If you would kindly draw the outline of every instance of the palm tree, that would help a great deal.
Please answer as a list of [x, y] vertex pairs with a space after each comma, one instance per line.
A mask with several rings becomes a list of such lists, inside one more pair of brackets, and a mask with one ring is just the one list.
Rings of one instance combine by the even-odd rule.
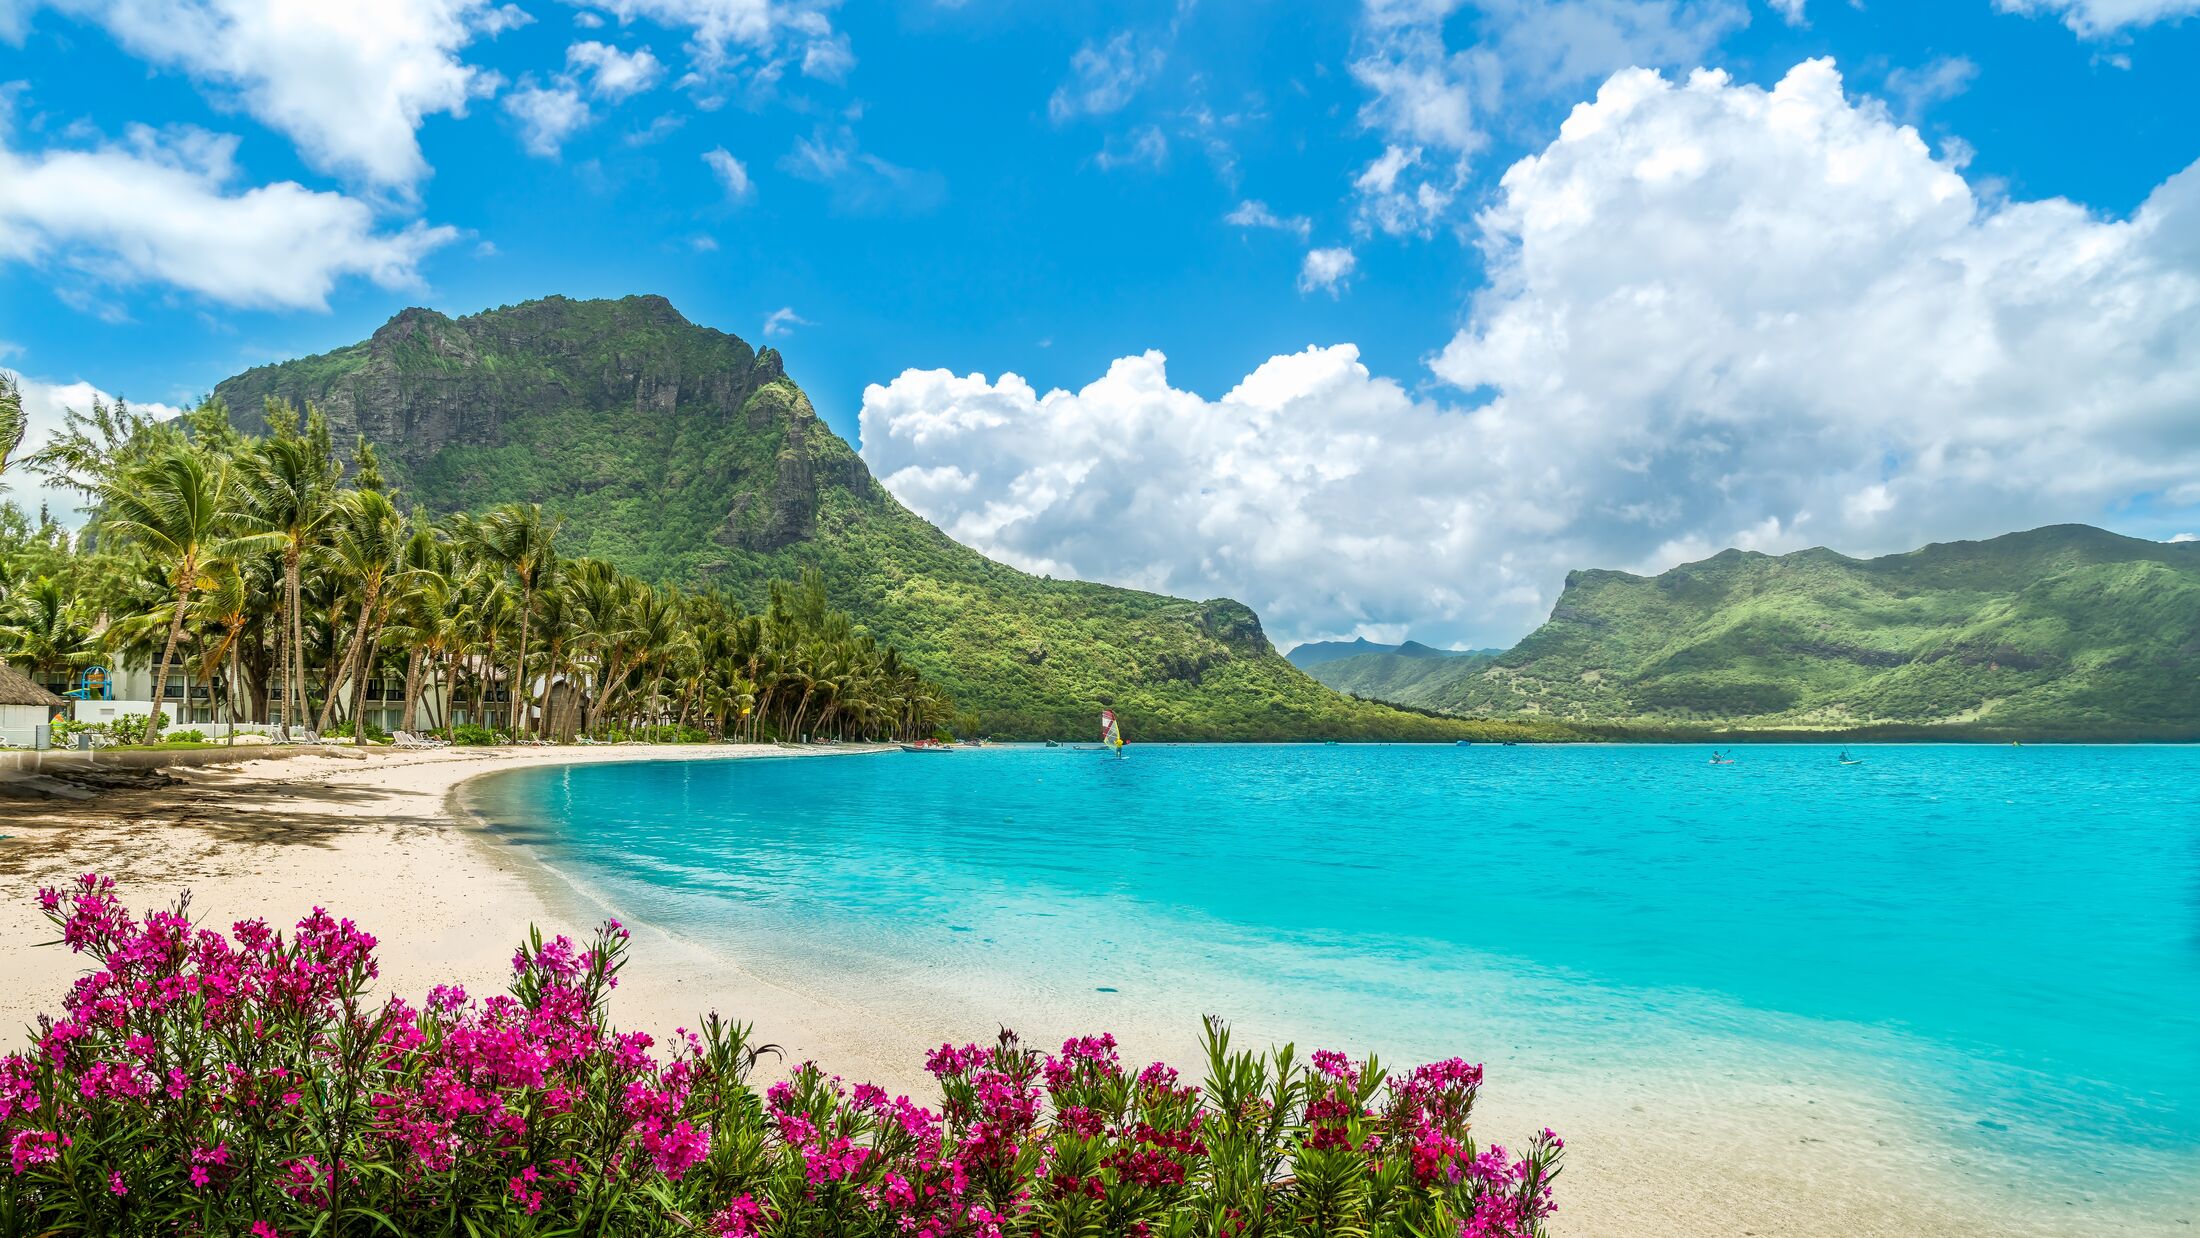
[[42, 575], [10, 596], [5, 612], [0, 612], [0, 659], [28, 664], [34, 675], [47, 675], [96, 660], [99, 648], [90, 623], [58, 580]]
[[580, 724], [582, 729], [594, 734], [608, 703], [613, 683], [623, 677], [628, 649], [636, 634], [630, 621], [631, 597], [635, 583], [602, 560], [582, 558], [568, 565], [566, 576], [568, 590], [581, 613], [579, 641], [593, 657], [587, 701]]
[[0, 475], [6, 472], [27, 431], [27, 418], [21, 402], [20, 390], [16, 377], [0, 371]]
[[[235, 696], [241, 679], [239, 654], [243, 634], [252, 617], [252, 591], [238, 562], [232, 559], [217, 559], [208, 566], [202, 578], [202, 589], [192, 614], [203, 626], [221, 629], [221, 639], [205, 648], [201, 660], [199, 676], [206, 683], [218, 709], [226, 697], [229, 711], [227, 743], [234, 746], [237, 720]], [[226, 660], [228, 671], [223, 691], [214, 693], [216, 673]]]
[[342, 515], [335, 524], [332, 553], [344, 576], [359, 589], [357, 618], [340, 671], [332, 677], [326, 691], [326, 700], [332, 704], [345, 684], [352, 684], [351, 715], [356, 747], [368, 744], [365, 710], [370, 643], [377, 638], [385, 601], [384, 588], [400, 570], [405, 543], [405, 522], [386, 495], [376, 490], [345, 491], [338, 504]]
[[397, 640], [408, 652], [400, 731], [416, 732], [423, 666], [432, 674], [455, 637], [459, 620], [456, 590], [451, 576], [454, 558], [451, 546], [422, 513], [415, 512], [412, 531], [402, 550], [401, 569], [395, 579], [390, 620], [384, 631], [385, 639]]
[[529, 643], [529, 627], [538, 580], [554, 564], [554, 541], [560, 522], [545, 517], [538, 503], [507, 503], [491, 511], [478, 525], [482, 546], [491, 559], [512, 571], [519, 581], [519, 632], [509, 689], [509, 726], [515, 738], [523, 734], [527, 720], [520, 703], [530, 695], [523, 679]]
[[167, 676], [184, 629], [185, 612], [203, 565], [229, 517], [226, 468], [220, 462], [210, 465], [190, 448], [173, 448], [122, 478], [103, 483], [99, 491], [101, 528], [144, 547], [161, 563], [175, 592], [173, 612], [163, 652], [156, 666], [152, 709], [147, 728], [147, 740], [155, 739], [162, 724]]
[[280, 713], [282, 735], [287, 739], [295, 719], [305, 710], [301, 567], [310, 548], [316, 545], [336, 510], [334, 500], [336, 473], [332, 461], [320, 454], [311, 441], [293, 434], [279, 434], [238, 456], [242, 525], [279, 544], [283, 557], [283, 602], [277, 630], [277, 672], [282, 694]]

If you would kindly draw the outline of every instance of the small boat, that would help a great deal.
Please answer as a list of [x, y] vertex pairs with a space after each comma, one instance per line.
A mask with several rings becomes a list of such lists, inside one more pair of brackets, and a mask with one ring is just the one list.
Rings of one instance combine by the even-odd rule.
[[1737, 764], [1736, 760], [1715, 750], [1709, 760], [1709, 764], [1716, 766]]
[[1474, 741], [1466, 739], [1462, 739], [1455, 741], [1456, 746], [1472, 746]]
[[1864, 764], [1864, 760], [1859, 758], [1852, 758], [1845, 746], [1840, 753], [1839, 764], [1843, 766], [1851, 766]]
[[1101, 744], [1103, 748], [1112, 750], [1114, 755], [1120, 760], [1124, 757], [1123, 749], [1126, 742], [1123, 738], [1119, 724], [1112, 710], [1103, 710], [1101, 717]]
[[903, 743], [898, 745], [903, 752], [924, 753], [931, 753], [950, 752], [954, 750], [954, 744], [938, 743], [923, 743], [917, 744]]
[[1050, 739], [1044, 742], [1044, 746], [1048, 748], [1058, 748], [1061, 746], [1059, 742]]

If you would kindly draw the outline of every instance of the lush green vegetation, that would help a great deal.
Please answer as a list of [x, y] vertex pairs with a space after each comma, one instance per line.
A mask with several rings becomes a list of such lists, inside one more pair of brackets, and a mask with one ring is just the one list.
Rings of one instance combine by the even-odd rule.
[[1575, 572], [1548, 623], [1499, 658], [1487, 662], [1344, 659], [1316, 668], [1324, 681], [1359, 694], [1477, 717], [1543, 717], [1654, 730], [1815, 728], [1909, 735], [1955, 732], [1981, 736], [2200, 737], [2200, 548], [2128, 538], [2085, 526], [2056, 526], [1979, 542], [1937, 544], [1906, 554], [1859, 561], [1820, 548], [1778, 557], [1730, 550], [1650, 579], [1610, 571]]
[[[455, 729], [460, 706], [477, 732], [505, 738], [654, 735], [755, 741], [786, 737], [877, 739], [929, 737], [952, 716], [945, 693], [832, 606], [814, 570], [794, 586], [768, 580], [753, 611], [724, 589], [652, 585], [599, 560], [561, 554], [558, 522], [535, 504], [509, 503], [436, 523], [420, 509], [405, 517], [374, 452], [361, 440], [347, 469], [320, 414], [272, 402], [262, 410], [263, 437], [238, 434], [217, 397], [176, 423], [160, 423], [103, 402], [70, 414], [65, 431], [30, 458], [30, 467], [89, 496], [92, 514], [78, 537], [0, 505], [0, 656], [51, 678], [92, 662], [136, 661], [154, 667], [155, 705], [180, 687], [212, 705], [218, 722], [270, 722], [368, 743], [390, 738], [360, 704], [398, 711], [398, 730]], [[106, 723], [100, 738], [123, 744], [158, 742], [164, 713]]]
[[388, 476], [438, 512], [484, 511], [506, 502], [535, 501], [564, 519], [560, 545], [652, 580], [720, 590], [753, 609], [767, 604], [769, 582], [819, 570], [832, 603], [946, 689], [967, 731], [1009, 737], [1072, 737], [1094, 730], [1099, 708], [1114, 707], [1134, 740], [1362, 738], [1549, 737], [1567, 732], [1536, 718], [1471, 724], [1353, 701], [1326, 690], [1274, 653], [1251, 610], [1225, 599], [1200, 603], [1093, 584], [1037, 578], [986, 559], [911, 513], [874, 481], [854, 451], [819, 419], [774, 352], [687, 322], [660, 297], [582, 302], [553, 298], [458, 319], [408, 310], [360, 346], [247, 372], [216, 389], [245, 424], [269, 396], [325, 411], [341, 444], [360, 434], [378, 444]]
[[1319, 663], [1308, 672], [1329, 687], [1357, 697], [1416, 705], [1440, 695], [1444, 688], [1491, 665], [1498, 656], [1495, 652], [1464, 653], [1453, 656], [1418, 656], [1405, 650], [1362, 653]]

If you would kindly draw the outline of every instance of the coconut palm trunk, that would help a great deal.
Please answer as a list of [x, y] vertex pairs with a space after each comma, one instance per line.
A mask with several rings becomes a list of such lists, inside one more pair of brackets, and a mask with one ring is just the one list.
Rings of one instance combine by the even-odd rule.
[[400, 729], [412, 734], [416, 729], [420, 671], [423, 660], [423, 649], [416, 645], [410, 652], [404, 689], [405, 697], [401, 715], [402, 719]]

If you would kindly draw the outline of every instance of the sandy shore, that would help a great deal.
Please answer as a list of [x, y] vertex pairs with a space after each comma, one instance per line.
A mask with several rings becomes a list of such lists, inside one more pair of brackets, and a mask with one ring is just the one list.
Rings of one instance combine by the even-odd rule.
[[[533, 765], [598, 761], [858, 757], [847, 750], [619, 747], [311, 755], [188, 771], [172, 786], [116, 791], [85, 802], [0, 801], [0, 1027], [12, 1039], [42, 1009], [52, 1009], [80, 962], [59, 948], [32, 949], [51, 935], [31, 900], [36, 889], [93, 869], [121, 878], [133, 906], [152, 906], [190, 889], [196, 910], [217, 925], [256, 915], [285, 925], [316, 904], [356, 920], [380, 938], [384, 986], [413, 995], [454, 980], [481, 994], [502, 989], [514, 946], [530, 923], [578, 935], [611, 910], [638, 923], [633, 960], [613, 1007], [622, 1025], [665, 1033], [711, 1008], [756, 1024], [760, 1038], [784, 1046], [788, 1061], [815, 1059], [842, 1074], [928, 1097], [920, 1055], [945, 1039], [986, 1039], [996, 1019], [1014, 1020], [1030, 1041], [1109, 1026], [1124, 1034], [1130, 1054], [1186, 1062], [1192, 1036], [1115, 1013], [977, 1009], [971, 1000], [880, 1001], [875, 977], [800, 974], [738, 961], [773, 956], [732, 942], [689, 942], [649, 928], [647, 908], [604, 909], [518, 848], [473, 825], [457, 801], [459, 784], [484, 774]], [[1708, 1059], [1654, 1079], [1513, 1078], [1494, 1068], [1479, 1125], [1496, 1138], [1553, 1124], [1570, 1137], [1558, 1234], [1711, 1236], [2034, 1235], [2195, 1231], [2177, 1216], [2108, 1219], [2087, 1197], [2019, 1200], [1962, 1170], [1909, 1130], [1899, 1098], [1861, 1096], [1836, 1081], [1753, 1076]]]

